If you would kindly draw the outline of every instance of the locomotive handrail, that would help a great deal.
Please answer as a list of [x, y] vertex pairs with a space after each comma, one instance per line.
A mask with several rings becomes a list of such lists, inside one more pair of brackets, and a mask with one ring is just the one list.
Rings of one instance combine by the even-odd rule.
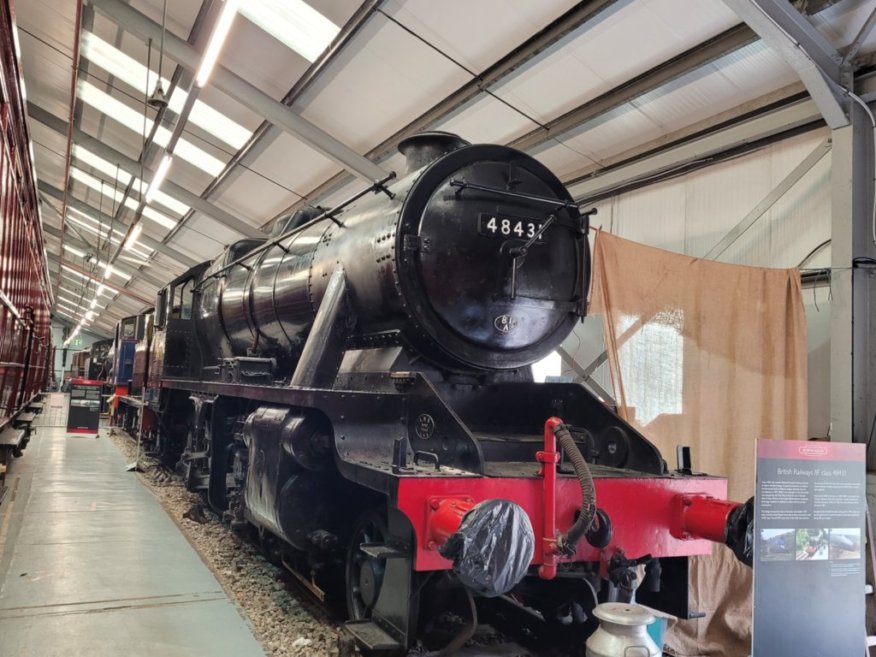
[[397, 173], [393, 172], [353, 195], [339, 204], [305, 223], [295, 227], [267, 241], [238, 258], [206, 276], [193, 288], [193, 292], [198, 292], [207, 281], [220, 275], [236, 266], [241, 265], [248, 268], [244, 263], [248, 259], [265, 251], [275, 246], [279, 246], [285, 253], [289, 252], [281, 243], [292, 235], [325, 219], [330, 219], [340, 227], [344, 227], [343, 223], [334, 216], [341, 211], [370, 192], [386, 192], [392, 199], [392, 194], [386, 188], [386, 184], [395, 179]]
[[451, 179], [449, 185], [458, 189], [459, 192], [469, 189], [520, 199], [546, 204], [557, 208], [570, 209], [580, 209], [580, 204], [559, 199], [532, 194], [472, 183], [463, 180]]

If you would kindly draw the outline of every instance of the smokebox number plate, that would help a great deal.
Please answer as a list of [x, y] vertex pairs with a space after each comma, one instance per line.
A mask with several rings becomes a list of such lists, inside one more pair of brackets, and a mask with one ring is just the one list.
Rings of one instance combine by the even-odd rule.
[[[512, 238], [527, 240], [535, 236], [542, 227], [542, 223], [531, 219], [500, 214], [481, 213], [479, 216], [478, 229], [479, 234], [489, 237]], [[537, 243], [542, 242], [542, 238], [538, 238]]]

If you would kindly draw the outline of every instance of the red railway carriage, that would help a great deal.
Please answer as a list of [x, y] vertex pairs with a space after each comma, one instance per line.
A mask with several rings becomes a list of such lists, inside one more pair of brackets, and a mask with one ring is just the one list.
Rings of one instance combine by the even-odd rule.
[[26, 123], [22, 80], [16, 55], [14, 18], [9, 3], [0, 3], [0, 136], [0, 477], [3, 473], [10, 455], [19, 455], [29, 439], [31, 421], [40, 408], [39, 397], [51, 369], [50, 286], [46, 264], [29, 135]]

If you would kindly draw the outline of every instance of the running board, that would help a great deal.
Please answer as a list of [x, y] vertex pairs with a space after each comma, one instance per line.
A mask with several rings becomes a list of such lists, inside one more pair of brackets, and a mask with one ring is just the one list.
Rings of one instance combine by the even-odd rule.
[[370, 621], [349, 621], [344, 624], [344, 628], [352, 634], [358, 644], [370, 653], [386, 653], [399, 654], [404, 652], [404, 647], [391, 636], [376, 624]]

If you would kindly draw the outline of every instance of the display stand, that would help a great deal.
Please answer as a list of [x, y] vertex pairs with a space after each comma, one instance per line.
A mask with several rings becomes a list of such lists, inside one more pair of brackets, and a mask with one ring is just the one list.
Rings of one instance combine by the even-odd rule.
[[102, 385], [103, 381], [75, 378], [70, 381], [70, 392], [68, 404], [67, 433], [76, 433], [97, 434], [99, 430]]
[[864, 444], [760, 439], [757, 444], [757, 489], [755, 497], [755, 531], [753, 657], [775, 657], [783, 655], [828, 655], [832, 657], [858, 657], [865, 652], [865, 624], [864, 620], [866, 527], [865, 522], [865, 448]]

